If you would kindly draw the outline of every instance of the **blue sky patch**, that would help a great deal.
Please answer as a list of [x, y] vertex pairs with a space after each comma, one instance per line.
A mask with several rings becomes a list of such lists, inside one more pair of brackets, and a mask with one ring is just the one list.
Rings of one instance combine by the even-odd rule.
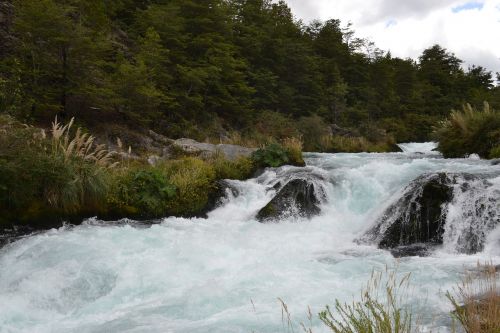
[[475, 9], [480, 10], [484, 7], [484, 3], [483, 2], [471, 1], [459, 6], [453, 8], [452, 11], [453, 13], [457, 13], [463, 11], [469, 10], [473, 10]]
[[397, 21], [395, 19], [391, 19], [387, 21], [385, 27], [385, 28], [389, 28], [389, 27], [397, 25]]

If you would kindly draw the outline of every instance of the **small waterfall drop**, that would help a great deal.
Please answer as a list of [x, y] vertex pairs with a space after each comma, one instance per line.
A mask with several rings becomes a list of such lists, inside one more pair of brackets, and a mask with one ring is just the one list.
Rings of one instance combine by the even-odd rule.
[[500, 227], [500, 177], [496, 177], [492, 179], [479, 178], [475, 179], [460, 179], [454, 187], [454, 193], [452, 202], [448, 205], [444, 236], [443, 242], [446, 250], [462, 253], [473, 253], [482, 251], [489, 236], [495, 229]]

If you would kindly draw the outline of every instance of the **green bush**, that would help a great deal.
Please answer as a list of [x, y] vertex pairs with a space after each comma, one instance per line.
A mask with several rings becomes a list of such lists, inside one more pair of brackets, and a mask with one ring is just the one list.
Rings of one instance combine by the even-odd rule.
[[446, 158], [455, 158], [464, 157], [471, 154], [477, 154], [483, 158], [495, 157], [498, 152], [496, 147], [500, 145], [500, 113], [492, 110], [486, 102], [482, 112], [474, 109], [469, 105], [464, 106], [462, 111], [453, 111], [448, 119], [442, 122], [435, 128], [434, 135], [435, 139], [439, 142], [438, 149]]
[[215, 189], [216, 172], [210, 164], [198, 158], [189, 157], [177, 160], [168, 161], [159, 167], [166, 174], [169, 180], [177, 189], [177, 196], [167, 203], [168, 213], [175, 215], [194, 215], [200, 212], [207, 205], [211, 191]]
[[109, 203], [121, 212], [144, 217], [154, 217], [166, 214], [168, 209], [168, 202], [176, 196], [176, 187], [170, 183], [168, 179], [162, 171], [156, 168], [150, 167], [143, 167], [138, 169], [124, 170], [124, 172], [115, 178], [112, 189], [108, 198]]
[[241, 157], [234, 161], [227, 160], [223, 155], [216, 155], [212, 160], [208, 161], [214, 169], [215, 173], [217, 179], [227, 179], [244, 180], [250, 178], [254, 170], [254, 165], [252, 159], [245, 157]]
[[302, 144], [300, 140], [293, 138], [288, 138], [283, 140], [283, 144], [271, 143], [259, 149], [252, 154], [252, 160], [256, 168], [273, 167], [279, 167], [285, 165], [305, 166], [305, 165], [302, 155]]
[[494, 158], [500, 158], [500, 145], [493, 147], [490, 151], [489, 158], [493, 159]]
[[288, 164], [290, 160], [287, 150], [282, 146], [276, 143], [272, 143], [259, 149], [252, 154], [252, 158], [255, 164], [259, 167], [279, 167]]

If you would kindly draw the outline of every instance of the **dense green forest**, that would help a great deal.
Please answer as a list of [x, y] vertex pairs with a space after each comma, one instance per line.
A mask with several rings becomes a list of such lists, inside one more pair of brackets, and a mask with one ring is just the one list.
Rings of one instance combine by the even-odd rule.
[[173, 138], [188, 137], [199, 139], [224, 137], [236, 133], [245, 136], [269, 135], [277, 138], [303, 136], [308, 150], [318, 148], [320, 136], [347, 129], [372, 141], [378, 136], [389, 135], [399, 141], [427, 141], [435, 124], [466, 102], [478, 107], [487, 99], [493, 107], [500, 108], [500, 87], [495, 87], [492, 73], [479, 65], [463, 70], [461, 60], [438, 44], [425, 49], [418, 60], [396, 58], [377, 48], [369, 41], [358, 38], [349, 26], [336, 19], [306, 24], [296, 19], [284, 1], [250, 0], [1, 0], [0, 8], [0, 112], [10, 114], [23, 121], [46, 124], [57, 116], [62, 120], [74, 117], [84, 126], [94, 129], [104, 126], [120, 126], [131, 129], [149, 128]]

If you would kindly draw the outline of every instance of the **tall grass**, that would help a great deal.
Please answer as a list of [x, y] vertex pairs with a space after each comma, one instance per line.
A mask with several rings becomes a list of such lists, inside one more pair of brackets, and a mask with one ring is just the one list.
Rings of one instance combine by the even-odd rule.
[[79, 158], [87, 162], [90, 162], [100, 167], [109, 168], [116, 166], [118, 163], [112, 161], [113, 152], [107, 150], [104, 144], [98, 145], [95, 144], [95, 137], [87, 133], [83, 133], [81, 128], [77, 128], [76, 132], [72, 136], [71, 132], [71, 128], [74, 122], [74, 118], [72, 118], [68, 124], [64, 125], [58, 122], [56, 118], [52, 124], [51, 135], [52, 133], [52, 143], [51, 148], [54, 155], [62, 154], [67, 161], [73, 158]]
[[0, 184], [0, 208], [5, 218], [21, 218], [31, 219], [43, 212], [51, 211], [59, 214], [74, 213], [85, 208], [95, 209], [103, 204], [107, 189], [108, 169], [116, 165], [111, 161], [110, 154], [103, 146], [95, 145], [93, 136], [82, 134], [82, 130], [71, 131], [72, 121], [64, 126], [55, 120], [49, 138], [44, 131], [20, 123], [12, 119], [8, 120], [2, 118], [2, 130], [0, 134]]
[[364, 137], [352, 137], [328, 135], [321, 138], [321, 144], [322, 150], [332, 152], [344, 152], [348, 153], [371, 152], [388, 152], [393, 151], [396, 145], [394, 140], [392, 137], [388, 136], [380, 138], [377, 142], [370, 141]]
[[302, 154], [303, 146], [303, 142], [301, 138], [293, 137], [287, 137], [282, 140], [281, 143], [284, 149], [287, 151], [289, 160], [290, 160], [291, 164], [301, 166], [305, 165]]
[[341, 302], [337, 299], [334, 308], [328, 307], [318, 315], [320, 319], [332, 332], [339, 333], [408, 333], [413, 331], [411, 310], [403, 305], [408, 290], [410, 274], [408, 274], [399, 279], [395, 271], [386, 270], [385, 272], [373, 272], [370, 280], [366, 287], [362, 292], [360, 301], [354, 302], [350, 304]]
[[447, 296], [454, 308], [452, 315], [462, 326], [467, 333], [500, 333], [500, 281], [495, 267], [491, 264], [482, 265], [478, 263], [477, 269], [475, 272], [467, 274], [454, 292], [448, 292]]
[[438, 149], [446, 157], [465, 157], [471, 154], [477, 154], [484, 158], [491, 158], [500, 157], [500, 113], [490, 108], [489, 104], [485, 102], [482, 110], [475, 109], [469, 104], [464, 105], [461, 111], [454, 110], [446, 120], [439, 123], [434, 130], [434, 137], [439, 143]]
[[159, 167], [170, 181], [177, 189], [178, 195], [167, 203], [169, 213], [176, 215], [183, 214], [191, 215], [200, 212], [207, 205], [211, 191], [215, 188], [216, 173], [213, 167], [207, 162], [197, 158], [190, 157], [177, 160], [168, 161]]

